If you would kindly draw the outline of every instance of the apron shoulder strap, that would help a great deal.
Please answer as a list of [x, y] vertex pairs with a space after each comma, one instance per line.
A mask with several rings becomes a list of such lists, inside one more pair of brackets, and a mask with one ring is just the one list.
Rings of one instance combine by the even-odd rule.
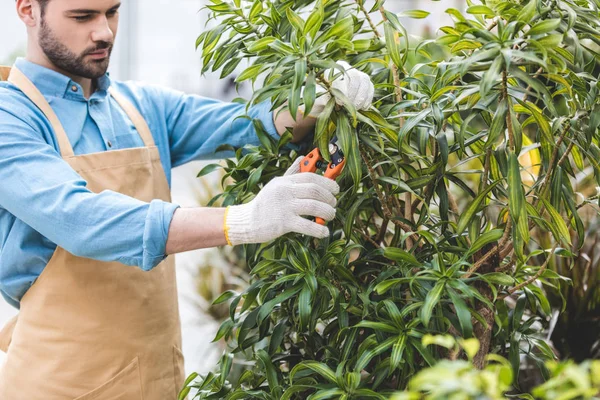
[[4, 81], [7, 80], [10, 73], [11, 67], [7, 66], [0, 66], [0, 81]]
[[[20, 70], [15, 67], [0, 67], [0, 78], [4, 79], [5, 75], [8, 81], [12, 83], [20, 89], [44, 114], [51, 124], [55, 132], [62, 157], [65, 158], [74, 156], [74, 152], [67, 135], [61, 123], [49, 104], [41, 93], [37, 88]], [[131, 120], [146, 146], [151, 147], [156, 146], [149, 128], [145, 120], [134, 105], [112, 87], [111, 86], [108, 90], [111, 95], [123, 109]]]
[[12, 340], [12, 335], [18, 318], [18, 314], [17, 314], [7, 322], [5, 326], [0, 330], [0, 351], [7, 353], [9, 347]]
[[147, 147], [151, 147], [155, 146], [154, 140], [146, 121], [135, 106], [120, 93], [113, 88], [115, 87], [109, 87], [108, 90], [109, 94], [113, 97], [128, 116], [130, 118], [141, 137], [144, 143]]
[[41, 110], [52, 125], [58, 141], [60, 152], [63, 158], [74, 156], [74, 152], [67, 135], [61, 123], [49, 104], [41, 93], [33, 83], [17, 68], [13, 66], [8, 77], [8, 81], [12, 83], [16, 86]]

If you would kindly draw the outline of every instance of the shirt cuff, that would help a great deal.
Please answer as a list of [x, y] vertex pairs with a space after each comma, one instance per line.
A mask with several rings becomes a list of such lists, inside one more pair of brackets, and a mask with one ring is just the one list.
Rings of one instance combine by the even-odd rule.
[[161, 262], [167, 257], [166, 253], [166, 244], [168, 236], [169, 227], [175, 210], [181, 206], [175, 204], [156, 199], [151, 201], [148, 213], [146, 217], [143, 238], [143, 257], [141, 269], [148, 272]]
[[[267, 133], [274, 139], [278, 142], [281, 137], [277, 131], [274, 122], [274, 112], [272, 109], [272, 105], [271, 101], [267, 100], [252, 107], [249, 115], [254, 118], [258, 118], [262, 123]], [[303, 147], [298, 144], [288, 143], [285, 147], [292, 150], [300, 151]]]

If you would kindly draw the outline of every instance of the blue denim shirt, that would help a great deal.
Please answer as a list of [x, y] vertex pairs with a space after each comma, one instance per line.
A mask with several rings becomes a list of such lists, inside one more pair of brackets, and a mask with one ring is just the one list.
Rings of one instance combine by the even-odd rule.
[[[177, 205], [156, 199], [148, 203], [111, 191], [96, 194], [89, 191], [84, 180], [61, 158], [56, 137], [49, 123], [40, 110], [13, 85], [7, 82], [0, 82], [0, 292], [9, 303], [18, 308], [20, 300], [43, 270], [58, 245], [75, 255], [103, 261], [117, 261], [149, 271], [165, 258], [165, 249], [169, 225]], [[64, 75], [19, 58], [15, 64], [38, 88], [56, 113], [66, 132], [76, 155], [143, 146], [141, 138], [124, 112], [106, 90], [112, 85], [138, 108], [147, 121], [158, 149], [167, 179], [171, 185], [171, 168], [196, 160], [229, 156], [215, 151], [219, 145], [228, 144], [238, 147], [248, 144], [260, 144], [251, 121], [245, 118], [235, 118], [245, 114], [245, 106], [183, 93], [154, 85], [112, 81], [107, 74], [99, 79], [96, 92], [88, 99], [84, 98], [81, 86]], [[248, 115], [260, 119], [268, 132], [275, 138], [279, 138], [274, 125], [270, 101], [249, 108]]]

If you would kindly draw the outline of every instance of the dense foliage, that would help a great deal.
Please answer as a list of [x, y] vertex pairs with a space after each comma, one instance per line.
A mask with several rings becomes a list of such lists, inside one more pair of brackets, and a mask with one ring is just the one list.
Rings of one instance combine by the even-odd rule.
[[[468, 365], [498, 372], [501, 356], [509, 361], [511, 377], [502, 376], [500, 390], [524, 391], [552, 376], [549, 360], [574, 354], [572, 337], [562, 336], [560, 311], [571, 311], [571, 321], [590, 316], [587, 328], [592, 337], [580, 355], [598, 348], [600, 297], [597, 243], [598, 197], [595, 187], [600, 184], [600, 107], [598, 69], [600, 17], [597, 0], [512, 0], [469, 3], [465, 14], [449, 8], [455, 24], [441, 28], [438, 38], [414, 41], [406, 32], [399, 17], [425, 18], [426, 12], [411, 10], [398, 15], [386, 10], [383, 0], [368, 2], [361, 0], [211, 0], [208, 6], [217, 24], [197, 38], [204, 60], [203, 72], [220, 70], [225, 78], [243, 63], [250, 64], [236, 79], [256, 83], [256, 90], [248, 105], [271, 99], [274, 109], [286, 103], [293, 115], [301, 103], [311, 109], [318, 84], [334, 96], [318, 120], [313, 141], [326, 153], [327, 142], [336, 134], [347, 158], [336, 220], [330, 224], [331, 238], [322, 241], [290, 234], [267, 244], [246, 246], [246, 260], [253, 276], [244, 292], [225, 292], [215, 303], [229, 303], [230, 317], [224, 321], [215, 339], [228, 343], [218, 370], [198, 380], [193, 374], [183, 395], [193, 388], [204, 399], [343, 399], [386, 398], [408, 387], [431, 390], [414, 382], [429, 372]], [[285, 171], [297, 154], [288, 148], [289, 133], [277, 143], [265, 133], [259, 121], [254, 121], [263, 146], [234, 149], [236, 158], [225, 161], [225, 192], [214, 199], [214, 205], [249, 202], [266, 182]], [[324, 72], [342, 59], [370, 75], [377, 88], [372, 109], [358, 112], [330, 84], [332, 77]], [[423, 340], [429, 336], [449, 335], [457, 340], [478, 339], [476, 352]], [[232, 372], [237, 359], [252, 361], [239, 375]], [[201, 171], [201, 176], [220, 167], [214, 164]], [[546, 340], [557, 334], [559, 347]], [[540, 381], [529, 384], [519, 373]], [[490, 353], [496, 362], [486, 366]]]

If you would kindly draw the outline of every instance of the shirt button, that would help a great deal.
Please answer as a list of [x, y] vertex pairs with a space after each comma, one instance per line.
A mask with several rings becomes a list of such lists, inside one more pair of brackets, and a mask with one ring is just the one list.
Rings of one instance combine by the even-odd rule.
[[112, 147], [112, 143], [109, 141], [107, 141], [107, 144], [110, 149]]
[[71, 89], [73, 92], [77, 92], [78, 90], [77, 86], [75, 85], [74, 84], [71, 88]]

